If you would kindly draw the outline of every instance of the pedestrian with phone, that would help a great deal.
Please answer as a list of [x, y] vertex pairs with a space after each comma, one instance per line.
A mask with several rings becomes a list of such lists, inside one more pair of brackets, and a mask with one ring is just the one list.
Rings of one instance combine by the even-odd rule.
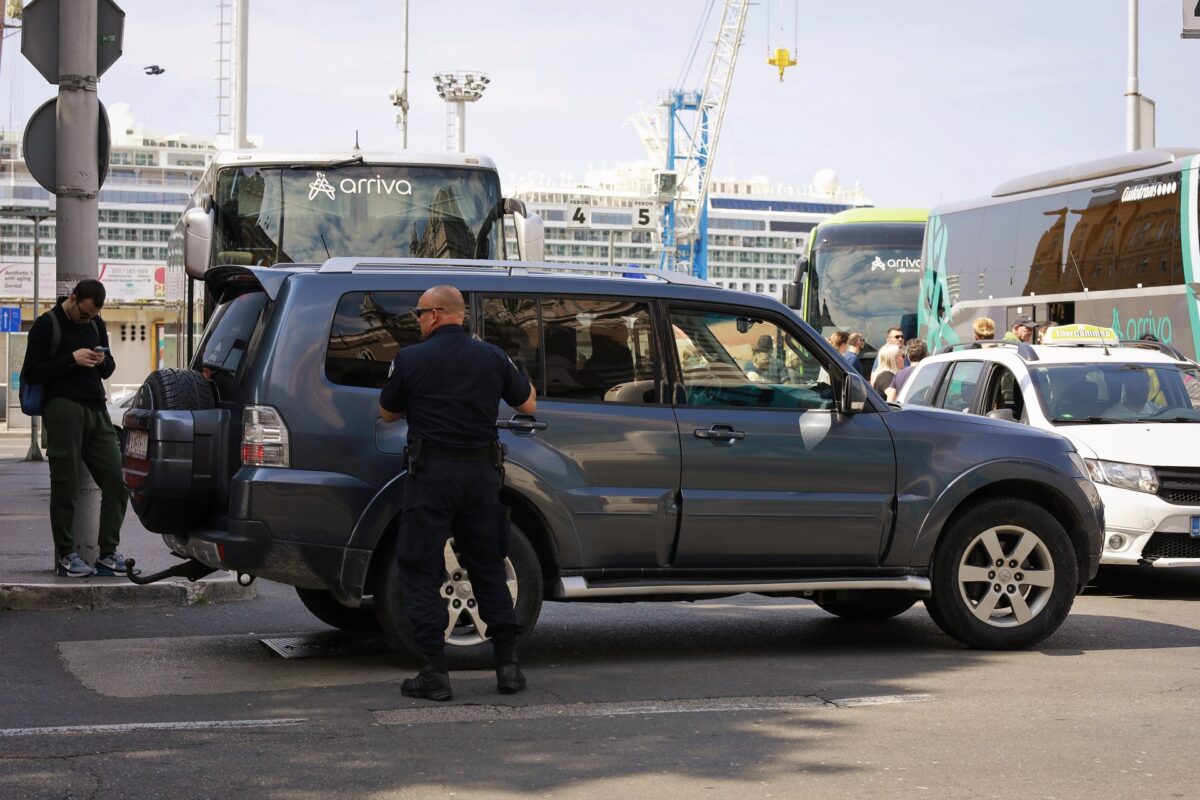
[[[99, 315], [107, 292], [99, 280], [87, 279], [78, 282], [71, 294], [36, 319], [30, 331], [21, 376], [22, 384], [41, 387], [41, 414], [46, 429], [51, 482], [50, 520], [54, 543], [56, 574], [62, 577], [113, 576], [125, 573], [125, 559], [118, 551], [120, 531], [127, 505], [127, 494], [122, 480], [121, 457], [117, 436], [106, 409], [106, 392], [103, 381], [116, 370], [104, 322]], [[81, 463], [86, 467], [102, 493], [99, 527], [99, 556], [93, 569], [77, 553], [72, 534]]]

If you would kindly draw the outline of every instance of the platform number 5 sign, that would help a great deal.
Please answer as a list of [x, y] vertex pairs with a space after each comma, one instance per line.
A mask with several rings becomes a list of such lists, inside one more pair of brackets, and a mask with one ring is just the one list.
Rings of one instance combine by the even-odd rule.
[[636, 203], [634, 209], [633, 224], [635, 228], [650, 228], [654, 226], [656, 222], [652, 203], [646, 202], [644, 203]]

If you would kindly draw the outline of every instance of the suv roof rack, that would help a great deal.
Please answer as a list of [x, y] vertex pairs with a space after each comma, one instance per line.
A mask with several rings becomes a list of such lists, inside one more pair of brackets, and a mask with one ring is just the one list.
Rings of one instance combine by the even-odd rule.
[[1178, 360], [1185, 361], [1191, 360], [1174, 347], [1163, 342], [1137, 339], [1138, 340], [1123, 339], [1119, 339], [1119, 345], [1125, 347], [1135, 347], [1156, 350]]
[[979, 340], [972, 342], [953, 344], [945, 346], [940, 352], [944, 354], [950, 353], [956, 350], [975, 349], [980, 349], [984, 346], [997, 346], [1010, 347], [1016, 349], [1018, 356], [1025, 361], [1039, 361], [1037, 353], [1030, 344], [1023, 342], [1018, 342], [1003, 339], [999, 340], [991, 340]]
[[685, 273], [603, 265], [485, 260], [457, 260], [422, 258], [381, 258], [335, 257], [327, 260], [316, 269], [318, 273], [352, 273], [358, 271], [386, 271], [423, 270], [455, 272], [460, 271], [505, 271], [510, 275], [525, 275], [535, 273], [563, 273], [609, 277], [628, 277], [635, 275], [672, 284], [718, 288], [713, 284]]

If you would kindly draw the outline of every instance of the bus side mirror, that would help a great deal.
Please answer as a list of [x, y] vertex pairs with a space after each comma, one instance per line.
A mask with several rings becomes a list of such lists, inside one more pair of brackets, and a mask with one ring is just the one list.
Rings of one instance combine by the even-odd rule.
[[513, 217], [515, 237], [517, 241], [518, 259], [522, 261], [535, 262], [544, 261], [544, 227], [543, 222], [539, 215], [529, 212], [523, 202], [509, 197], [505, 202], [505, 213], [511, 213]]
[[185, 270], [190, 277], [197, 279], [203, 279], [209, 267], [215, 213], [203, 207], [194, 207], [187, 210], [183, 217], [183, 250]]
[[800, 310], [800, 298], [801, 294], [799, 285], [795, 283], [790, 283], [783, 286], [783, 295], [782, 300], [785, 305], [790, 308], [796, 310]]

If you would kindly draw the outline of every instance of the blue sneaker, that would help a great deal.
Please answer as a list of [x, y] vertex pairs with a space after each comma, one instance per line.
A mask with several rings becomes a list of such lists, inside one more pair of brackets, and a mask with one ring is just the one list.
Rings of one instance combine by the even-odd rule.
[[[115, 551], [114, 552], [102, 555], [96, 562], [95, 574], [99, 576], [109, 577], [126, 576], [126, 560], [123, 555]], [[132, 574], [140, 574], [141, 570], [135, 567]]]
[[56, 564], [56, 576], [61, 577], [78, 578], [91, 576], [95, 574], [95, 570], [79, 557], [77, 553], [72, 552], [58, 560]]

